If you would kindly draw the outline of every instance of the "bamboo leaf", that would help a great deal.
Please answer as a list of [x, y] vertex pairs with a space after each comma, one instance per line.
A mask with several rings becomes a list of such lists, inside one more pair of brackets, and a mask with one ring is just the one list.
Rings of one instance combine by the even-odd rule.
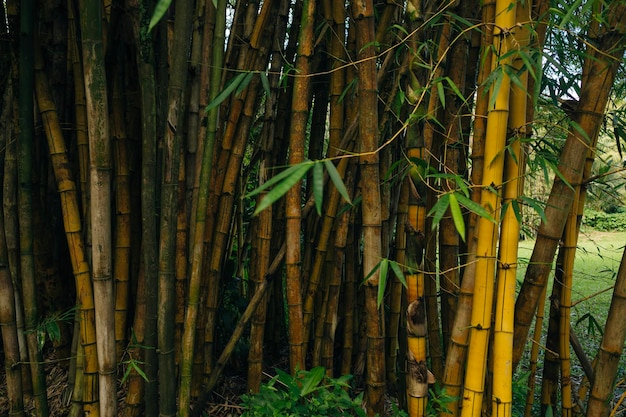
[[438, 96], [443, 108], [445, 108], [445, 93], [442, 81], [438, 81], [436, 84]]
[[406, 279], [402, 270], [396, 261], [389, 261], [389, 264], [392, 270], [398, 279], [403, 285], [406, 289], [407, 288], [407, 284]]
[[245, 77], [246, 77], [247, 73], [242, 72], [233, 78], [228, 84], [205, 108], [205, 112], [208, 112], [215, 107], [219, 105], [236, 89]]
[[269, 81], [268, 76], [266, 72], [261, 72], [260, 75], [262, 85], [266, 95], [268, 99], [271, 94], [270, 84]]
[[501, 66], [498, 66], [489, 76], [490, 79], [493, 75], [493, 81], [491, 93], [489, 99], [489, 109], [493, 109], [495, 106], [495, 101], [502, 83], [503, 79], [503, 71]]
[[547, 222], [547, 218], [546, 218], [544, 209], [543, 209], [542, 205], [538, 200], [525, 196], [520, 196], [519, 199], [525, 204], [529, 206], [539, 215], [542, 222]]
[[322, 164], [318, 160], [313, 166], [313, 191], [316, 209], [317, 213], [321, 216], [322, 212], [322, 205], [324, 189], [324, 181], [323, 168]]
[[450, 194], [443, 194], [438, 200], [432, 208], [428, 214], [429, 216], [433, 215], [433, 220], [432, 225], [433, 229], [438, 225], [441, 219], [445, 213], [449, 205], [449, 198]]
[[291, 166], [285, 170], [276, 175], [264, 183], [259, 187], [249, 193], [244, 197], [251, 197], [260, 193], [270, 187], [280, 182], [286, 178], [290, 176], [295, 172], [299, 170], [303, 165], [308, 165], [309, 169], [311, 165], [311, 161], [306, 160], [296, 165]]
[[449, 77], [445, 77], [445, 79], [450, 87], [457, 96], [464, 102], [466, 101], [466, 99], [457, 86]]
[[148, 31], [150, 32], [163, 17], [164, 16], [172, 1], [173, 0], [159, 0], [155, 7], [153, 14], [149, 23]]
[[457, 200], [456, 193], [451, 193], [449, 196], [449, 205], [455, 227], [457, 230], [461, 238], [465, 241], [465, 226], [462, 212], [460, 208], [459, 204]]
[[337, 100], [337, 103], [342, 103], [346, 95], [349, 91], [353, 91], [355, 90], [358, 83], [358, 78], [353, 78], [346, 86], [342, 92]]
[[239, 96], [242, 92], [249, 84], [254, 76], [254, 72], [247, 72], [245, 76], [241, 82], [237, 87], [236, 91], [235, 92], [235, 96]]
[[335, 186], [342, 197], [349, 203], [351, 203], [351, 200], [349, 196], [348, 192], [342, 179], [336, 168], [333, 163], [329, 160], [324, 160], [324, 163], [329, 175], [329, 177]]
[[308, 163], [306, 164], [300, 164], [296, 165], [297, 169], [291, 171], [289, 176], [286, 176], [281, 182], [277, 183], [275, 187], [264, 196], [255, 209], [254, 216], [277, 201], [293, 186], [297, 184], [311, 167], [313, 164]]
[[520, 225], [522, 222], [522, 216], [521, 209], [517, 200], [512, 200], [511, 203], [511, 208], [512, 208], [517, 221]]
[[[568, 24], [572, 17], [578, 10], [582, 2], [582, 0], [576, 0], [572, 5], [568, 6], [567, 12], [561, 21], [559, 25], [562, 28], [566, 25]], [[585, 2], [589, 4], [594, 2]]]
[[377, 296], [377, 305], [379, 309], [382, 304], [384, 297], [385, 290], [387, 281], [388, 269], [388, 265], [389, 261], [385, 258], [383, 258], [380, 263], [380, 269], [378, 289]]
[[363, 281], [362, 285], [363, 284], [365, 284], [381, 266], [381, 262], [377, 263], [368, 274]]
[[466, 208], [472, 212], [492, 222], [495, 222], [495, 220], [491, 214], [484, 207], [470, 199], [460, 194], [457, 194], [456, 197], [460, 205]]

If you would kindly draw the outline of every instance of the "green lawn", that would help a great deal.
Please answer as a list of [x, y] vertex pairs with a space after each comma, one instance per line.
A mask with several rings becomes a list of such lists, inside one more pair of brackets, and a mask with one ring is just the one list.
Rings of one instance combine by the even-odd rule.
[[[582, 233], [579, 239], [575, 262], [574, 279], [572, 294], [573, 303], [571, 320], [574, 330], [585, 350], [589, 360], [593, 360], [601, 343], [602, 333], [611, 301], [612, 289], [626, 243], [626, 232], [607, 232], [587, 231]], [[519, 282], [523, 279], [527, 263], [531, 255], [535, 240], [526, 240], [520, 242], [519, 256], [521, 261], [518, 277]], [[572, 351], [572, 373], [575, 383], [582, 374], [582, 369]], [[622, 354], [618, 376], [618, 381], [626, 375], [626, 360]], [[544, 326], [544, 336], [547, 329], [548, 312], [546, 308]], [[551, 291], [553, 275], [551, 275], [548, 290], [548, 297]]]
[[[626, 232], [602, 232], [590, 231], [581, 234], [578, 244], [578, 250], [576, 255], [574, 275], [574, 283], [572, 293], [573, 304], [572, 313], [572, 321], [579, 336], [586, 335], [588, 320], [577, 324], [578, 320], [590, 314], [603, 327], [611, 300], [612, 288], [619, 266], [626, 241]], [[526, 240], [521, 242], [519, 255], [522, 263], [519, 274], [520, 281], [525, 271], [525, 265], [530, 257], [534, 244], [534, 240]]]

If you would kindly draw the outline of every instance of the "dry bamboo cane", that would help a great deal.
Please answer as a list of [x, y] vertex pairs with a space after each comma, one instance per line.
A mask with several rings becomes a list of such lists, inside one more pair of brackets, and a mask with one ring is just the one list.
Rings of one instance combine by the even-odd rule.
[[377, 76], [374, 41], [374, 9], [373, 0], [361, 1], [351, 1], [352, 16], [355, 20], [358, 57], [361, 61], [358, 68], [359, 78], [359, 95], [358, 99], [359, 119], [359, 144], [361, 176], [363, 240], [363, 276], [367, 278], [365, 286], [366, 338], [367, 336], [366, 387], [367, 416], [372, 416], [377, 413], [382, 414], [384, 410], [385, 370], [384, 321], [384, 310], [378, 306], [377, 299], [380, 272], [375, 268], [382, 258], [381, 217], [381, 199], [379, 175], [379, 157], [376, 150], [378, 146]]
[[[0, 326], [3, 350], [5, 358], [6, 391], [8, 400], [8, 411], [10, 416], [19, 417], [24, 417], [24, 404], [22, 386], [22, 376], [21, 372], [19, 346], [16, 317], [16, 309], [14, 289], [9, 269], [6, 244], [3, 235], [0, 241]], [[12, 106], [5, 106], [2, 117], [0, 119], [0, 125], [7, 119], [7, 110]], [[0, 215], [0, 230], [4, 230], [4, 219]], [[11, 102], [12, 100], [12, 94], [7, 94]], [[3, 143], [6, 139], [6, 135], [3, 135]]]
[[126, 329], [129, 295], [131, 244], [131, 198], [130, 159], [128, 153], [128, 143], [124, 123], [124, 102], [119, 77], [114, 77], [113, 84], [112, 105], [113, 109], [111, 124], [112, 135], [114, 140], [113, 145], [115, 172], [114, 182], [115, 196], [115, 245], [113, 261], [113, 275], [115, 282], [115, 326], [116, 354], [118, 361], [121, 359], [127, 344]]
[[[159, 406], [161, 415], [166, 416], [174, 415], [177, 409], [176, 398], [176, 372], [174, 351], [175, 289], [175, 259], [178, 187], [183, 136], [184, 117], [186, 106], [187, 68], [187, 56], [189, 49], [190, 26], [193, 14], [192, 4], [184, 0], [176, 0], [175, 5], [176, 10], [171, 55], [172, 59], [170, 76], [167, 88], [167, 109], [164, 139], [160, 221], [159, 230], [158, 287], [158, 303], [159, 307], [157, 317], [159, 365]], [[178, 408], [180, 416], [187, 416], [189, 407], [189, 398], [181, 393]]]
[[75, 182], [69, 169], [70, 164], [56, 109], [51, 98], [51, 94], [43, 68], [43, 61], [40, 50], [36, 48], [35, 63], [35, 91], [38, 105], [44, 125], [54, 172], [61, 201], [65, 230], [73, 272], [76, 282], [77, 301], [79, 308], [77, 313], [80, 319], [81, 342], [85, 353], [83, 403], [84, 411], [89, 413], [93, 416], [99, 416], [99, 405], [97, 389], [98, 385], [97, 378], [98, 365], [96, 347], [94, 300], [89, 268], [83, 242], [79, 208]]
[[[286, 285], [289, 325], [290, 369], [293, 376], [298, 369], [304, 369], [305, 348], [307, 340], [306, 323], [303, 318], [301, 270], [301, 246], [300, 242], [301, 234], [301, 185], [300, 181], [287, 192], [285, 212], [286, 224]], [[310, 61], [313, 54], [313, 30], [315, 22], [316, 1], [312, 0], [304, 0], [303, 5], [303, 10], [301, 18], [296, 66], [300, 76], [294, 80], [291, 123], [289, 142], [289, 165], [295, 165], [303, 161], [305, 138], [309, 109], [309, 100], [311, 88], [311, 80], [309, 76], [311, 69]]]
[[[280, 70], [283, 64], [282, 55], [283, 45], [275, 41], [272, 46], [273, 50], [269, 79], [271, 94], [266, 98], [263, 130], [260, 141], [260, 148], [263, 153], [259, 168], [259, 185], [264, 182], [268, 173], [267, 167], [275, 165], [275, 158], [273, 154], [276, 125], [275, 121], [276, 117], [277, 101], [280, 94], [279, 77]], [[265, 296], [251, 321], [250, 338], [250, 347], [248, 357], [248, 372], [247, 387], [248, 391], [259, 392], [262, 376], [263, 352], [264, 347], [268, 305], [269, 296]], [[272, 206], [262, 212], [257, 216], [256, 230], [256, 242], [253, 241], [253, 248], [256, 252], [256, 268], [250, 273], [255, 285], [261, 285], [262, 279], [266, 274], [270, 264], [270, 254], [272, 250], [271, 237], [274, 230]], [[282, 0], [278, 14], [279, 20], [277, 27], [278, 39], [286, 33], [289, 2]], [[262, 201], [262, 194], [257, 201]]]

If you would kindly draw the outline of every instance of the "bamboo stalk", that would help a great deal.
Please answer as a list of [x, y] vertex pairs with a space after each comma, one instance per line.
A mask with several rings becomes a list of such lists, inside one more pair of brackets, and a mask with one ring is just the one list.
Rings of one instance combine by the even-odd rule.
[[111, 146], [108, 114], [107, 85], [104, 62], [104, 53], [101, 2], [96, 0], [83, 0], [80, 15], [83, 70], [85, 89], [89, 150], [91, 220], [92, 240], [92, 269], [94, 308], [96, 331], [96, 345], [98, 362], [100, 414], [104, 417], [117, 415], [117, 366], [115, 340], [115, 300], [112, 273], [111, 196]]
[[[301, 246], [300, 242], [301, 228], [301, 184], [298, 183], [287, 192], [285, 213], [286, 221], [286, 287], [289, 322], [290, 369], [293, 376], [298, 369], [305, 369], [305, 347], [308, 340], [307, 323], [303, 317], [303, 311], [308, 310], [302, 306], [301, 275]], [[311, 82], [308, 76], [311, 70], [310, 61], [313, 51], [313, 31], [315, 20], [316, 2], [312, 0], [304, 0], [301, 19], [296, 67], [301, 76], [294, 80], [291, 123], [289, 142], [289, 165], [295, 165], [303, 161], [306, 128], [308, 119]], [[325, 257], [321, 256], [320, 266]]]
[[359, 112], [359, 139], [357, 148], [360, 153], [359, 159], [361, 174], [363, 241], [363, 275], [366, 279], [365, 292], [366, 333], [367, 341], [366, 366], [366, 387], [367, 415], [372, 416], [378, 413], [382, 414], [384, 407], [385, 374], [384, 317], [384, 310], [378, 307], [377, 299], [380, 271], [375, 268], [382, 256], [381, 223], [381, 198], [379, 178], [378, 134], [377, 89], [377, 74], [374, 42], [374, 8], [372, 0], [361, 2], [351, 0], [351, 10], [356, 26], [357, 57], [361, 62], [358, 68], [359, 84], [358, 108]]
[[[8, 255], [5, 237], [1, 233], [0, 238], [0, 327], [4, 357], [6, 381], [6, 392], [8, 400], [8, 411], [10, 416], [21, 417], [25, 415], [24, 408], [22, 377], [22, 372], [16, 315], [16, 294], [13, 284], [9, 267]], [[10, 127], [10, 120], [9, 115], [11, 114], [13, 98], [11, 82], [9, 80], [0, 117], [0, 125], [4, 127]], [[6, 148], [7, 138], [11, 137], [12, 128], [2, 130], [0, 137], [0, 148]], [[0, 230], [4, 231], [4, 217], [0, 215]], [[0, 172], [4, 171], [4, 158], [0, 163]]]
[[80, 318], [81, 341], [85, 356], [84, 371], [83, 410], [94, 416], [99, 416], [99, 399], [97, 390], [98, 384], [97, 380], [98, 364], [96, 345], [94, 300], [89, 268], [83, 242], [76, 184], [72, 176], [67, 150], [60, 125], [57, 112], [52, 99], [46, 76], [43, 70], [43, 60], [40, 49], [37, 48], [35, 56], [35, 91], [38, 105], [44, 126], [50, 152], [51, 161], [54, 172], [60, 198], [65, 230], [73, 272], [76, 283], [77, 302], [79, 306], [77, 313]]
[[[481, 193], [481, 205], [491, 213], [496, 222], [482, 217], [478, 219], [478, 230], [476, 252], [476, 265], [467, 368], [465, 379], [461, 416], [466, 417], [480, 415], [483, 401], [488, 346], [493, 303], [496, 249], [500, 204], [500, 196], [489, 188], [501, 189], [504, 163], [503, 153], [506, 143], [506, 131], [509, 112], [510, 80], [503, 70], [501, 75], [502, 79], [498, 91], [490, 92], [495, 96], [494, 107], [489, 110], [487, 124], [485, 150], [485, 164], [483, 168], [483, 187]], [[512, 50], [511, 29], [515, 23], [515, 8], [507, 1], [496, 1], [494, 37], [494, 52], [501, 56]], [[494, 56], [493, 70], [506, 64], [508, 60]]]
[[[189, 41], [193, 13], [192, 4], [185, 0], [177, 0], [175, 4], [176, 11], [172, 44], [171, 76], [168, 83], [166, 124], [164, 135], [164, 154], [161, 196], [161, 207], [159, 231], [158, 292], [158, 313], [157, 317], [159, 364], [159, 397], [160, 415], [165, 416], [173, 416], [176, 412], [176, 374], [174, 348], [175, 290], [175, 258], [178, 185], [182, 143], [184, 131], [183, 122], [186, 108], [187, 58], [190, 46]], [[181, 417], [188, 415], [189, 403], [188, 392], [181, 393], [178, 408]]]

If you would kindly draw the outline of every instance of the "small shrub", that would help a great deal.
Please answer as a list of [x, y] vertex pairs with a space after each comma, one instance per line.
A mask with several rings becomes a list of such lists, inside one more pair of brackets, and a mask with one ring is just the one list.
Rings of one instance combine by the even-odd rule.
[[606, 213], [601, 211], [589, 210], [585, 210], [582, 222], [584, 226], [600, 231], [614, 232], [617, 231], [626, 231], [626, 213], [619, 212], [611, 213]]
[[352, 399], [347, 391], [350, 387], [349, 381], [353, 376], [347, 375], [335, 379], [326, 377], [324, 368], [317, 367], [307, 371], [298, 371], [294, 377], [280, 369], [276, 369], [277, 375], [268, 382], [262, 385], [258, 394], [242, 396], [243, 406], [246, 410], [242, 416], [249, 417], [281, 416], [285, 417], [328, 416], [357, 416], [362, 417], [366, 415], [362, 406], [363, 400], [363, 393]]

